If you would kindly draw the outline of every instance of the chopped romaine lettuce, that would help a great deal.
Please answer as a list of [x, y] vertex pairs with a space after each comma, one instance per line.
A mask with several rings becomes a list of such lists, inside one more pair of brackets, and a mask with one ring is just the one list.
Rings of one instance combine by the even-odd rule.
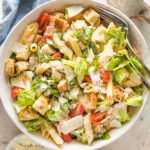
[[129, 73], [125, 68], [121, 68], [115, 71], [114, 72], [114, 77], [117, 82], [118, 82], [121, 86], [124, 80], [125, 82], [125, 78], [126, 80], [129, 75]]
[[136, 86], [138, 87], [133, 87], [133, 89], [136, 95], [142, 95], [143, 91], [143, 87], [141, 86]]
[[18, 97], [16, 103], [21, 106], [29, 106], [33, 104], [35, 100], [35, 92], [31, 90], [27, 90], [23, 89], [24, 90], [19, 90]]
[[31, 87], [31, 89], [35, 90], [40, 88], [42, 82], [41, 77], [37, 76], [33, 81], [33, 83]]
[[50, 61], [51, 59], [51, 57], [49, 55], [42, 52], [38, 52], [38, 62], [41, 63], [46, 63]]
[[88, 63], [87, 63], [86, 59], [85, 59], [81, 57], [77, 57], [77, 59], [75, 65], [74, 72], [75, 72], [77, 76], [82, 76], [86, 74], [87, 72], [88, 67]]
[[131, 60], [138, 70], [139, 69], [141, 71], [143, 71], [143, 66], [136, 58], [132, 57]]
[[84, 128], [83, 128], [73, 131], [73, 135], [77, 138], [78, 141], [84, 144], [88, 143], [87, 142], [87, 138], [86, 137]]
[[69, 91], [71, 92], [66, 92], [65, 95], [66, 98], [72, 100], [77, 99], [79, 95], [80, 90], [78, 89], [80, 88], [74, 88]]
[[113, 69], [113, 71], [115, 71], [119, 69], [129, 65], [130, 63], [130, 61], [124, 61], [124, 62], [120, 64], [120, 65]]
[[54, 122], [61, 121], [65, 116], [66, 118], [66, 113], [62, 110], [61, 109], [57, 109], [51, 108], [51, 109], [47, 111], [45, 115], [48, 120], [52, 122]]
[[109, 62], [107, 66], [107, 69], [110, 71], [114, 70], [114, 68], [115, 68], [120, 65], [120, 64], [122, 61], [121, 57], [113, 57]]
[[78, 59], [74, 62], [69, 60], [63, 60], [63, 64], [70, 66], [74, 68], [74, 71], [77, 76], [81, 76], [85, 74], [86, 74], [88, 68], [88, 64], [85, 58], [79, 57], [76, 58]]
[[97, 47], [94, 43], [91, 43], [90, 45], [90, 49], [91, 47], [95, 55], [97, 55], [99, 53], [99, 49]]
[[100, 138], [103, 140], [107, 140], [111, 138], [110, 134], [107, 132], [105, 132]]
[[26, 128], [29, 132], [33, 132], [39, 129], [41, 124], [43, 123], [44, 119], [40, 117], [41, 118], [29, 121], [25, 121], [24, 124]]
[[134, 96], [136, 97], [132, 97], [126, 100], [126, 104], [130, 106], [137, 107], [141, 106], [143, 102], [143, 97], [141, 96]]
[[59, 101], [62, 111], [63, 109], [65, 113], [69, 113], [70, 109], [72, 108], [72, 104], [65, 98], [63, 97], [59, 97]]
[[124, 41], [125, 39], [125, 32], [122, 31], [121, 27], [116, 27], [112, 28], [108, 28], [106, 31], [106, 33], [105, 37], [108, 42], [111, 38], [115, 38], [118, 44], [119, 43], [120, 43]]
[[16, 53], [13, 52], [10, 57], [12, 59], [16, 59]]
[[94, 59], [90, 65], [91, 66], [93, 66], [95, 71], [98, 69], [99, 65], [99, 64], [98, 60]]
[[126, 122], [130, 120], [130, 118], [127, 112], [125, 111], [120, 111], [119, 117], [118, 120], [122, 123]]
[[93, 28], [92, 27], [88, 27], [86, 28], [82, 28], [78, 30], [75, 31], [72, 35], [72, 36], [76, 38], [80, 41], [81, 41], [86, 44], [90, 44], [91, 40], [91, 37], [93, 32]]
[[98, 104], [96, 105], [101, 106], [108, 106], [109, 104], [108, 100], [104, 100], [96, 103]]
[[121, 49], [123, 50], [119, 50], [117, 53], [120, 55], [126, 55], [124, 56], [128, 55], [128, 53], [126, 49]]

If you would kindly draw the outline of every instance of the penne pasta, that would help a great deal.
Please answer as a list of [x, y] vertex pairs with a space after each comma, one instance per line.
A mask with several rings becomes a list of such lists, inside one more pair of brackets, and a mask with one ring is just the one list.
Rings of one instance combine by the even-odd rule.
[[38, 25], [35, 21], [34, 23], [32, 23], [28, 25], [27, 26], [22, 34], [19, 39], [19, 43], [21, 43], [21, 44], [30, 46], [34, 40], [37, 34], [38, 30]]

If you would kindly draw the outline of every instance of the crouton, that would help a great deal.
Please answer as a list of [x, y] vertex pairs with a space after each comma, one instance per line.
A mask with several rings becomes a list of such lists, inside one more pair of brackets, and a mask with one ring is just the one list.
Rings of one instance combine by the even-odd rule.
[[54, 26], [55, 28], [64, 32], [67, 28], [69, 25], [70, 24], [66, 23], [68, 22], [60, 18], [56, 18], [55, 21], [55, 25]]
[[20, 62], [16, 62], [15, 65], [17, 73], [20, 73], [28, 69], [29, 67], [29, 63], [25, 61], [18, 61]]
[[49, 108], [49, 100], [50, 102], [49, 98], [45, 97], [46, 96], [41, 95], [34, 103], [32, 106], [36, 111], [43, 115], [45, 114], [45, 113]]
[[15, 71], [15, 60], [13, 59], [8, 59], [5, 63], [5, 76], [10, 77], [8, 76], [12, 77], [14, 75]]
[[63, 80], [60, 80], [58, 85], [57, 88], [59, 92], [63, 92], [67, 90], [67, 82], [64, 78]]
[[43, 64], [39, 64], [36, 68], [35, 72], [37, 72], [35, 73], [41, 75], [49, 68], [49, 64], [47, 63], [41, 63]]
[[27, 49], [22, 52], [16, 55], [16, 59], [19, 61], [27, 61], [28, 60], [30, 56], [30, 52], [29, 49]]
[[100, 15], [94, 10], [90, 8], [91, 9], [89, 9], [86, 11], [85, 12], [83, 15], [84, 19], [91, 25], [93, 26], [99, 24], [100, 23], [99, 19], [100, 21]]

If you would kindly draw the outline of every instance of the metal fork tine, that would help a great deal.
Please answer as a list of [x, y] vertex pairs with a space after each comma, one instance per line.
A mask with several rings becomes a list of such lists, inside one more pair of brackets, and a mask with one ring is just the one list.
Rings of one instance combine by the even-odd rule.
[[100, 11], [100, 15], [103, 17], [107, 17], [108, 18], [106, 19], [111, 18], [111, 21], [114, 21], [114, 19], [116, 24], [117, 22], [117, 25], [122, 26], [124, 28], [128, 27], [128, 23], [126, 23], [123, 19], [112, 12], [108, 10], [98, 7], [96, 8]]
[[[126, 37], [128, 44], [127, 46], [128, 48], [135, 56], [140, 62], [143, 66], [145, 70], [146, 70], [149, 75], [150, 75], [150, 69], [137, 55], [132, 47], [128, 38], [128, 27], [129, 29], [128, 23], [119, 16], [113, 12], [112, 12], [109, 10], [104, 9], [100, 7], [97, 7], [97, 10], [99, 10], [100, 15], [103, 21], [105, 26], [108, 26], [110, 22], [115, 22], [115, 24], [122, 27], [122, 28], [125, 32]], [[150, 87], [150, 84], [145, 77], [141, 74], [133, 63], [131, 63], [132, 67], [136, 70], [139, 76], [143, 81], [144, 84], [148, 87]], [[128, 59], [130, 59], [129, 57]]]

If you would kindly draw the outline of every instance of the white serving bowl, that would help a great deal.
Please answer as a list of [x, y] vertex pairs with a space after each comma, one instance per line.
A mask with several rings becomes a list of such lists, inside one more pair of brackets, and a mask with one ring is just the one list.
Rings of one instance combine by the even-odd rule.
[[110, 132], [111, 136], [112, 137], [108, 140], [100, 141], [101, 140], [94, 141], [92, 145], [88, 146], [89, 145], [84, 145], [74, 141], [68, 144], [64, 144], [61, 148], [56, 146], [56, 145], [51, 142], [44, 139], [43, 138], [28, 132], [22, 124], [17, 118], [17, 116], [12, 104], [12, 100], [10, 94], [10, 89], [4, 75], [4, 63], [6, 59], [8, 59], [11, 53], [11, 48], [18, 38], [27, 24], [31, 22], [36, 20], [39, 15], [42, 11], [46, 11], [51, 12], [63, 9], [66, 5], [80, 4], [85, 7], [92, 7], [95, 9], [99, 6], [107, 9], [112, 11], [116, 13], [125, 19], [129, 24], [129, 36], [132, 42], [132, 44], [136, 46], [142, 53], [144, 60], [148, 65], [150, 56], [149, 55], [148, 48], [142, 35], [135, 25], [134, 25], [132, 21], [122, 13], [116, 9], [110, 6], [102, 4], [100, 2], [92, 0], [53, 0], [40, 6], [36, 8], [29, 13], [19, 21], [11, 31], [7, 37], [2, 47], [0, 62], [0, 94], [3, 105], [5, 109], [9, 116], [17, 127], [24, 133], [34, 140], [38, 143], [50, 149], [61, 149], [68, 150], [73, 149], [84, 150], [88, 150], [88, 149], [92, 150], [101, 148], [111, 143], [117, 139], [131, 128], [141, 113], [145, 105], [148, 98], [148, 92], [149, 91], [145, 90], [144, 95], [144, 102], [142, 106], [136, 111], [130, 122], [124, 125], [119, 129], [115, 129]]

